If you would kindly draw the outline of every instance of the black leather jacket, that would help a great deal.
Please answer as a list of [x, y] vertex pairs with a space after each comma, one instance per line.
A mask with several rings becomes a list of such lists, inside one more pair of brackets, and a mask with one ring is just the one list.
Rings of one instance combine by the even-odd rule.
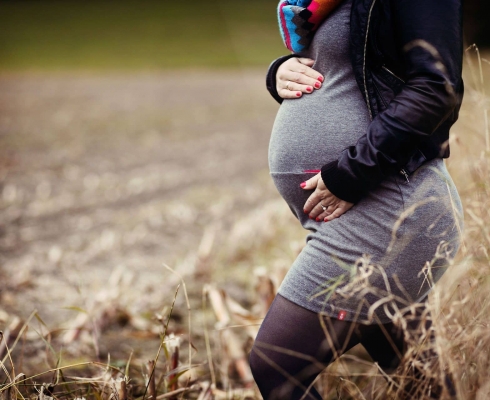
[[[328, 189], [340, 199], [355, 203], [387, 177], [393, 174], [402, 174], [407, 178], [426, 161], [436, 158], [449, 156], [449, 129], [457, 119], [463, 96], [462, 67], [463, 44], [462, 39], [462, 0], [353, 0], [351, 16], [350, 39], [351, 60], [358, 85], [365, 99], [372, 121], [367, 131], [356, 144], [345, 149], [335, 161], [322, 166], [322, 177]], [[292, 54], [273, 61], [267, 73], [267, 89], [278, 102], [283, 102], [276, 90], [276, 75], [278, 67], [287, 59], [296, 55]]]

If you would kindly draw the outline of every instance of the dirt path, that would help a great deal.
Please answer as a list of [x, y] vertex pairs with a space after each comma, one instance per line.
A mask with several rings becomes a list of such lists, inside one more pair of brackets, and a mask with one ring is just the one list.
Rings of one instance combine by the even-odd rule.
[[267, 176], [267, 146], [271, 127], [277, 104], [264, 92], [263, 71], [218, 73], [176, 73], [115, 75], [12, 75], [0, 77], [0, 258], [3, 283], [0, 293], [3, 309], [25, 318], [34, 308], [38, 310], [49, 326], [57, 325], [74, 316], [74, 311], [62, 308], [72, 306], [90, 308], [111, 284], [110, 277], [114, 270], [124, 271], [117, 284], [133, 307], [142, 310], [154, 307], [150, 293], [161, 292], [159, 300], [172, 298], [177, 278], [162, 267], [163, 261], [185, 275], [191, 272], [186, 261], [195, 253], [207, 225], [220, 223], [225, 232], [237, 215], [277, 196]]

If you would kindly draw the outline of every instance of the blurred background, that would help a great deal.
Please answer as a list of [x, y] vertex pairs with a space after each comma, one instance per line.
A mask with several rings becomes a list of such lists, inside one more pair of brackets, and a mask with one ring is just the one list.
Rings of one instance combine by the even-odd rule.
[[2, 13], [0, 21], [2, 28], [0, 68], [8, 70], [64, 70], [68, 69], [97, 70], [156, 70], [172, 68], [198, 68], [263, 67], [275, 56], [283, 53], [275, 24], [275, 1], [252, 0], [247, 2], [215, 0], [200, 2], [194, 0], [181, 2], [144, 0], [140, 1], [44, 1], [15, 0], [1, 1]]
[[[120, 0], [87, 1], [37, 0], [1, 0], [0, 69], [5, 71], [72, 70], [156, 70], [174, 68], [220, 68], [255, 67], [264, 68], [274, 57], [284, 53], [276, 28], [275, 0], [250, 0], [246, 2], [217, 0], [202, 2], [190, 0], [184, 2], [147, 0], [137, 1]], [[490, 5], [486, 2], [475, 0], [466, 0], [464, 4], [466, 42], [484, 47], [490, 45], [490, 27], [486, 22], [490, 16]]]
[[[171, 323], [168, 329], [188, 343], [191, 339], [185, 324], [186, 301], [181, 289], [171, 318], [165, 319], [182, 276], [186, 283], [192, 309], [201, 310], [202, 289], [207, 284], [226, 288], [242, 304], [250, 308], [255, 298], [253, 271], [263, 265], [280, 270], [292, 261], [305, 235], [293, 225], [293, 217], [279, 198], [268, 176], [267, 146], [277, 105], [264, 91], [264, 72], [272, 59], [284, 53], [277, 30], [274, 3], [255, 0], [248, 2], [208, 1], [2, 1], [0, 5], [0, 328], [11, 335], [7, 345], [12, 346], [23, 325], [37, 321], [27, 341], [25, 372], [44, 370], [47, 354], [39, 352], [37, 331], [52, 334], [54, 348], [64, 345], [64, 364], [76, 358], [126, 360], [133, 350], [135, 362], [151, 358], [158, 347], [162, 321]], [[199, 328], [191, 336], [201, 361], [206, 358], [203, 349], [202, 312], [194, 313]], [[41, 323], [32, 315], [37, 310]], [[0, 358], [6, 349], [0, 344]]]
[[[132, 351], [136, 360], [144, 360], [157, 346], [162, 321], [154, 316], [166, 314], [182, 277], [186, 282], [191, 308], [200, 310], [202, 287], [226, 287], [227, 293], [248, 309], [267, 300], [263, 276], [276, 285], [303, 244], [305, 235], [277, 194], [268, 175], [267, 150], [269, 135], [278, 105], [265, 93], [264, 74], [271, 60], [286, 53], [277, 30], [274, 0], [143, 1], [115, 0], [0, 0], [0, 281], [0, 329], [13, 334], [38, 310], [37, 331], [48, 330], [66, 346], [66, 359], [82, 357], [125, 359]], [[476, 43], [484, 53], [490, 42], [490, 3], [477, 0], [465, 0], [465, 33], [467, 46]], [[452, 140], [472, 131], [477, 149], [486, 126], [486, 101], [469, 93], [477, 118], [464, 108]], [[198, 327], [191, 337], [185, 324], [186, 298], [179, 293], [168, 329], [202, 349], [204, 332]], [[24, 354], [33, 370], [46, 363], [46, 354], [33, 344]], [[469, 63], [465, 66], [469, 85], [481, 84], [478, 65]], [[463, 193], [465, 188], [459, 163], [451, 170]], [[206, 312], [194, 314], [200, 328]]]

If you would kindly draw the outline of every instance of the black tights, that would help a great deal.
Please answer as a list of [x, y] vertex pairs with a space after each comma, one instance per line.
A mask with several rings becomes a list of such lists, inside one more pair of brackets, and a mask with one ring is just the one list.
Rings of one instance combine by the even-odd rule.
[[[301, 399], [318, 375], [325, 367], [343, 353], [359, 343], [361, 343], [375, 362], [388, 373], [397, 367], [404, 350], [403, 333], [391, 323], [380, 325], [365, 325], [324, 317], [324, 328], [320, 322], [319, 315], [295, 304], [278, 294], [272, 304], [266, 317], [263, 322], [250, 355], [250, 363], [253, 375], [264, 400], [281, 399]], [[311, 387], [304, 399], [323, 399], [315, 388]]]

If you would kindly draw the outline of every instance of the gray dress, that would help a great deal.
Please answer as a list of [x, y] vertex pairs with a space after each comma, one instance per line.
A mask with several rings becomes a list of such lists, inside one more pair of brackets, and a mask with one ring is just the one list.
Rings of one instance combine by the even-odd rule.
[[300, 98], [284, 101], [279, 110], [273, 127], [269, 150], [269, 168], [276, 187], [304, 228], [310, 231], [306, 245], [293, 264], [279, 290], [279, 294], [291, 301], [312, 311], [324, 313], [332, 317], [369, 323], [388, 322], [396, 312], [425, 297], [433, 284], [441, 277], [459, 247], [462, 224], [462, 210], [459, 196], [443, 160], [438, 159], [425, 163], [407, 182], [401, 174], [388, 178], [339, 218], [327, 223], [310, 220], [303, 212], [304, 203], [312, 192], [300, 188], [301, 183], [309, 178], [326, 163], [337, 159], [342, 150], [354, 144], [367, 130], [370, 120], [367, 108], [356, 83], [349, 56], [349, 32], [351, 0], [346, 0], [320, 26], [309, 49], [300, 55], [315, 59], [314, 69], [322, 73], [325, 78], [322, 88]]

